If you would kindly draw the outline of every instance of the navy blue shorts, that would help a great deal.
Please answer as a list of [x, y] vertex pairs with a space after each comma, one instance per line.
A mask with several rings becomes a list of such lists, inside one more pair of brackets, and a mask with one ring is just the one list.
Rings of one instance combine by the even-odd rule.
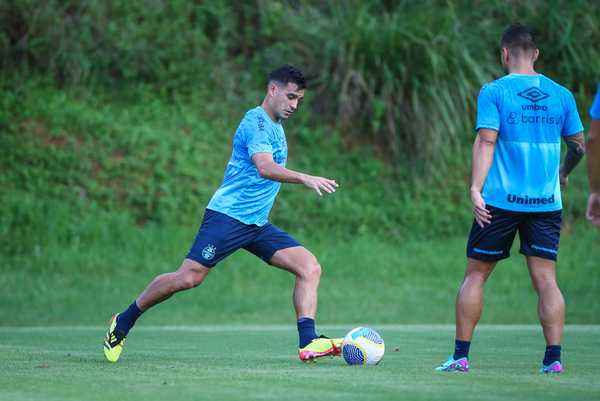
[[191, 248], [186, 257], [195, 261], [206, 267], [213, 267], [220, 261], [242, 247], [268, 263], [277, 250], [299, 246], [301, 244], [284, 231], [272, 224], [268, 223], [262, 226], [252, 225], [247, 225], [235, 219], [217, 211], [206, 209], [202, 223]]
[[553, 260], [557, 259], [562, 217], [561, 211], [527, 213], [506, 210], [487, 205], [486, 207], [492, 216], [491, 222], [482, 228], [474, 221], [471, 230], [467, 246], [467, 256], [474, 259], [485, 261], [496, 261], [510, 257], [510, 250], [517, 231], [518, 230], [521, 244], [520, 253], [529, 256], [533, 256]]

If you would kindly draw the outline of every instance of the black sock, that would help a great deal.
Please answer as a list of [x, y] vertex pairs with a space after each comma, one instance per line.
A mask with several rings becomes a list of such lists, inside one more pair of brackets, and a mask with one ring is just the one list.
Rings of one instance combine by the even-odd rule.
[[455, 340], [455, 351], [453, 357], [454, 360], [457, 360], [461, 358], [468, 357], [469, 350], [470, 346], [470, 341], [467, 341]]
[[124, 335], [126, 336], [131, 328], [132, 328], [136, 321], [143, 312], [138, 308], [135, 300], [129, 307], [117, 316], [117, 322], [116, 329]]
[[309, 344], [313, 339], [318, 337], [315, 330], [315, 322], [312, 318], [304, 317], [297, 320], [297, 325], [299, 336], [299, 348], [302, 348]]
[[561, 346], [559, 345], [548, 345], [550, 346], [546, 346], [545, 355], [543, 361], [543, 366], [547, 366], [556, 361], [560, 362], [561, 360], [560, 356], [561, 354]]

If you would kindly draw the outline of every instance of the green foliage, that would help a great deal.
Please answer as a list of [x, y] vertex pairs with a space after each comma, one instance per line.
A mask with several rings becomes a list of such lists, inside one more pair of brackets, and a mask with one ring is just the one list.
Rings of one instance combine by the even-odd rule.
[[341, 129], [346, 136], [359, 137], [385, 149], [385, 153], [403, 167], [417, 173], [437, 174], [440, 168], [447, 168], [457, 154], [464, 155], [464, 144], [470, 140], [475, 97], [481, 84], [501, 74], [497, 53], [500, 33], [511, 22], [519, 20], [537, 28], [542, 54], [538, 69], [577, 91], [582, 101], [586, 101], [600, 72], [600, 50], [591, 44], [600, 41], [600, 4], [594, 1], [540, 0], [526, 2], [412, 1], [389, 2], [383, 0], [331, 2], [256, 1], [239, 3], [221, 0], [206, 2], [174, 1], [129, 2], [123, 0], [99, 1], [45, 1], [20, 0], [1, 4], [0, 66], [47, 73], [63, 84], [93, 83], [115, 85], [135, 81], [155, 84], [161, 94], [208, 88], [231, 99], [247, 92], [245, 88], [262, 86], [265, 74], [273, 67], [286, 61], [300, 65], [311, 78], [311, 87], [317, 91], [311, 108], [327, 122]]
[[[315, 7], [305, 6], [283, 18], [268, 21], [291, 21], [291, 27], [273, 40], [282, 57], [296, 60], [315, 74], [323, 109], [336, 118], [336, 124], [348, 134], [368, 136], [376, 143], [383, 144], [401, 165], [411, 170], [435, 175], [456, 157], [464, 156], [464, 143], [470, 142], [474, 116], [474, 102], [481, 84], [502, 74], [498, 59], [498, 46], [500, 35], [509, 22], [520, 20], [539, 29], [542, 58], [538, 66], [541, 71], [575, 89], [592, 88], [600, 71], [600, 52], [593, 46], [582, 46], [588, 34], [599, 39], [600, 6], [594, 2], [580, 2], [579, 7], [573, 7], [571, 2], [483, 2], [473, 6], [472, 2], [460, 1], [397, 2], [391, 7], [387, 2], [369, 1], [354, 1]], [[574, 23], [581, 24], [580, 29], [574, 29]]]
[[[58, 216], [57, 238], [66, 238], [86, 214], [98, 210], [126, 212], [132, 222], [143, 223], [155, 222], [196, 226], [208, 201], [219, 184], [230, 152], [232, 134], [244, 110], [254, 106], [250, 103], [237, 110], [226, 110], [222, 103], [207, 103], [202, 96], [178, 96], [166, 101], [148, 87], [131, 88], [124, 92], [58, 90], [44, 81], [33, 80], [18, 92], [14, 91], [2, 100], [8, 121], [0, 138], [2, 148], [11, 150], [0, 154], [0, 184], [4, 190], [0, 194], [0, 201], [8, 212], [0, 215], [0, 243], [16, 252], [28, 236], [41, 234], [35, 227], [52, 215]], [[331, 231], [345, 238], [366, 233], [404, 238], [411, 236], [433, 237], [466, 232], [470, 223], [470, 211], [466, 194], [469, 179], [468, 164], [458, 158], [452, 168], [440, 169], [435, 177], [412, 177], [410, 172], [398, 172], [377, 157], [377, 147], [369, 144], [348, 148], [338, 131], [310, 127], [307, 122], [312, 116], [301, 113], [286, 126], [290, 144], [290, 168], [335, 178], [341, 185], [336, 195], [321, 198], [301, 186], [284, 185], [271, 216], [275, 223], [292, 232]], [[585, 171], [581, 165], [574, 173], [564, 197], [567, 222], [582, 220], [587, 196]], [[24, 241], [10, 241], [19, 232]]]
[[[311, 79], [305, 108], [286, 125], [290, 146], [290, 168], [337, 179], [342, 186], [336, 195], [321, 199], [302, 187], [285, 186], [272, 214], [272, 220], [293, 233], [328, 232], [345, 239], [358, 235], [435, 237], [466, 233], [471, 220], [466, 190], [468, 186], [475, 98], [481, 84], [502, 73], [497, 58], [498, 37], [509, 22], [519, 20], [537, 27], [542, 54], [538, 69], [573, 89], [583, 112], [590, 102], [593, 84], [600, 72], [600, 53], [591, 43], [600, 41], [600, 4], [590, 1], [471, 2], [467, 1], [380, 1], [316, 2], [256, 1], [240, 3], [224, 1], [58, 1], [9, 0], [0, 3], [0, 188], [0, 203], [7, 212], [0, 215], [0, 245], [6, 254], [27, 252], [26, 238], [69, 243], [86, 215], [112, 217], [134, 224], [173, 223], [195, 228], [207, 202], [220, 181], [230, 151], [231, 137], [244, 111], [260, 103], [266, 72], [285, 61], [301, 66]], [[584, 169], [581, 165], [574, 173], [565, 194], [566, 230], [583, 217], [587, 193]], [[52, 230], [40, 227], [54, 215]]]
[[151, 82], [160, 82], [163, 90], [178, 89], [197, 81], [197, 77], [207, 77], [212, 73], [210, 59], [221, 60], [232, 30], [229, 7], [223, 2], [156, 1], [144, 2], [132, 2], [123, 0], [103, 1], [65, 1], [53, 0], [41, 2], [29, 0], [3, 2], [0, 9], [3, 24], [2, 41], [5, 45], [2, 52], [4, 66], [16, 65], [29, 71], [41, 71], [48, 72], [61, 83], [95, 82], [112, 83], [132, 80]]
[[[71, 215], [66, 219], [76, 226], [81, 216], [95, 209], [128, 211], [136, 222], [171, 222], [194, 226], [201, 217], [203, 208], [222, 179], [223, 170], [230, 153], [232, 134], [244, 110], [225, 112], [205, 102], [203, 97], [177, 96], [166, 102], [147, 87], [130, 88], [126, 93], [97, 91], [59, 90], [40, 80], [33, 80], [4, 100], [5, 110], [12, 114], [2, 137], [3, 147], [12, 151], [2, 154], [0, 180], [5, 189], [0, 198], [13, 212], [3, 216], [5, 238], [22, 229], [24, 234], [37, 221], [44, 221], [49, 213]], [[431, 224], [437, 227], [427, 235], [456, 232], [456, 221], [468, 226], [468, 209], [454, 207], [463, 201], [464, 178], [454, 176], [432, 193], [428, 187], [407, 175], [403, 177], [376, 158], [372, 147], [338, 152], [345, 147], [339, 135], [293, 120], [289, 122], [290, 167], [332, 177], [340, 182], [340, 191], [333, 196], [320, 198], [307, 189], [296, 186], [284, 186], [272, 216], [274, 221], [289, 230], [314, 230], [314, 221], [319, 221], [319, 227], [334, 227], [345, 236], [369, 231], [404, 236], [409, 234], [403, 227], [418, 227], [424, 232]], [[447, 196], [448, 202], [440, 202], [439, 196]]]

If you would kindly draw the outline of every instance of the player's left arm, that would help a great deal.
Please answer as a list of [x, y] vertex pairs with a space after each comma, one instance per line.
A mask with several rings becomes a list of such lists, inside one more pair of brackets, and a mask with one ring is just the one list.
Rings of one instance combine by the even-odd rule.
[[323, 192], [330, 193], [335, 193], [338, 186], [337, 181], [324, 177], [314, 176], [289, 169], [274, 162], [273, 158], [271, 153], [262, 152], [258, 152], [252, 155], [252, 159], [261, 177], [272, 180], [284, 183], [293, 183], [302, 184], [315, 191], [318, 195], [322, 196]]
[[567, 146], [567, 152], [563, 164], [560, 169], [560, 182], [563, 187], [568, 184], [568, 176], [581, 160], [585, 153], [585, 139], [582, 131], [574, 135], [564, 136], [563, 138]]

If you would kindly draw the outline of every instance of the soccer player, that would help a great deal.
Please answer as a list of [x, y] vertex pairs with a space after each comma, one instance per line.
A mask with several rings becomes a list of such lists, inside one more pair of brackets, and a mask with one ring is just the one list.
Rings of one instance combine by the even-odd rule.
[[591, 123], [588, 136], [587, 147], [588, 158], [587, 161], [590, 190], [586, 215], [587, 219], [593, 224], [600, 227], [600, 83], [599, 83], [595, 99], [590, 110]]
[[167, 299], [177, 292], [190, 289], [201, 284], [214, 266], [226, 257], [242, 247], [271, 265], [286, 270], [295, 275], [295, 287], [293, 293], [293, 302], [296, 312], [299, 337], [299, 359], [305, 361], [329, 355], [339, 355], [342, 339], [330, 339], [316, 334], [315, 319], [317, 304], [317, 292], [322, 268], [315, 256], [288, 234], [268, 221], [268, 216], [282, 183], [302, 184], [315, 191], [319, 195], [334, 193], [338, 185], [335, 180], [293, 171], [285, 167], [288, 151], [282, 122], [291, 116], [298, 108], [304, 96], [306, 83], [302, 73], [291, 65], [285, 65], [269, 73], [266, 95], [261, 105], [248, 111], [242, 120], [233, 138], [233, 150], [225, 171], [224, 180], [211, 199], [205, 211], [203, 220], [191, 249], [177, 271], [157, 276], [128, 308], [112, 317], [104, 342], [104, 354], [109, 361], [116, 362], [121, 354], [126, 337], [140, 315], [155, 305]]
[[[473, 147], [472, 178], [470, 193], [473, 208], [474, 220], [467, 246], [467, 264], [464, 280], [456, 298], [456, 333], [454, 354], [435, 370], [468, 372], [468, 353], [474, 330], [483, 309], [483, 287], [498, 261], [509, 257], [509, 251], [518, 230], [520, 239], [520, 252], [525, 255], [531, 279], [539, 298], [538, 311], [546, 342], [546, 349], [541, 371], [545, 373], [560, 373], [562, 369], [560, 354], [564, 319], [564, 300], [556, 281], [555, 267], [558, 251], [562, 207], [560, 186], [567, 184], [569, 174], [583, 156], [585, 147], [582, 126], [573, 96], [570, 91], [534, 70], [534, 64], [539, 54], [532, 31], [523, 25], [515, 24], [506, 29], [501, 40], [501, 60], [508, 74], [483, 86], [478, 97], [476, 130], [477, 134]], [[564, 163], [559, 169], [561, 135], [568, 147]]]

